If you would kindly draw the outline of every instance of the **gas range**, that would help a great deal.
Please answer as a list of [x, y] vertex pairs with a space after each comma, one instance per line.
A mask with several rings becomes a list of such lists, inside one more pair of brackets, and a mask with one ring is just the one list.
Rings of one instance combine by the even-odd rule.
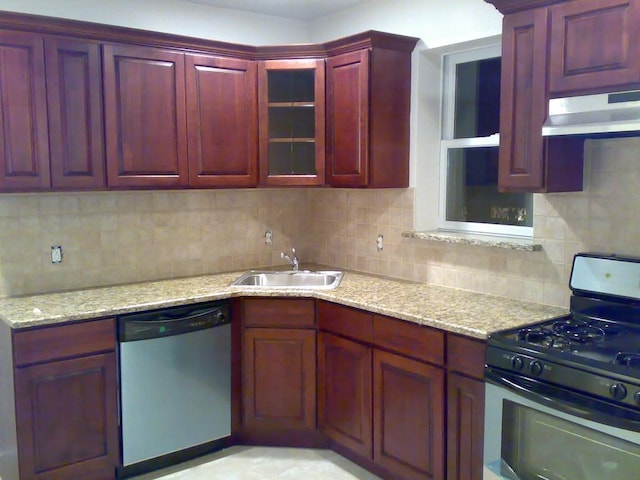
[[488, 337], [487, 368], [523, 377], [531, 381], [553, 384], [586, 396], [612, 401], [633, 409], [640, 408], [640, 259], [628, 257], [584, 253], [574, 256], [570, 285], [572, 292], [570, 303], [570, 314], [523, 327], [494, 332]]

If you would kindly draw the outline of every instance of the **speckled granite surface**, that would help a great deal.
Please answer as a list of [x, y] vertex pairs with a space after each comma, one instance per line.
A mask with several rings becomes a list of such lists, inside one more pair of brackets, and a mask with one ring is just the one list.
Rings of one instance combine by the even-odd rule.
[[243, 272], [233, 272], [196, 277], [40, 295], [0, 299], [0, 319], [15, 329], [109, 316], [176, 305], [243, 296], [272, 296], [311, 297], [330, 301], [477, 338], [484, 338], [491, 331], [534, 322], [566, 313], [564, 309], [449, 288], [384, 278], [358, 273], [347, 272], [338, 288], [331, 290], [290, 290], [231, 287], [230, 283]]
[[538, 251], [542, 250], [542, 245], [529, 238], [508, 237], [496, 236], [482, 234], [436, 231], [406, 231], [402, 233], [402, 237], [420, 240], [426, 240], [456, 244], [471, 245], [500, 248], [524, 251]]

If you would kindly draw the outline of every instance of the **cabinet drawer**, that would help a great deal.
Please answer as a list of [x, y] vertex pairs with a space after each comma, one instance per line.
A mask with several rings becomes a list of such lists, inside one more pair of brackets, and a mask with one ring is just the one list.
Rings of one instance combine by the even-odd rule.
[[285, 327], [294, 328], [298, 327], [311, 328], [315, 327], [315, 301], [312, 299], [286, 299], [278, 298], [274, 299], [256, 298], [244, 299], [242, 305], [242, 315], [244, 326], [253, 327]]
[[485, 352], [486, 350], [486, 342], [452, 334], [448, 334], [447, 341], [447, 362], [449, 369], [480, 379], [484, 379]]
[[14, 332], [13, 338], [14, 358], [15, 366], [30, 364], [106, 351], [111, 351], [115, 349], [115, 329], [114, 318], [102, 320], [46, 327], [38, 329]]
[[353, 338], [364, 342], [371, 343], [373, 339], [373, 315], [367, 312], [326, 302], [318, 302], [318, 320], [319, 328], [333, 333]]
[[376, 346], [432, 363], [440, 365], [444, 364], [444, 333], [430, 328], [383, 316], [375, 315], [373, 324], [374, 342]]

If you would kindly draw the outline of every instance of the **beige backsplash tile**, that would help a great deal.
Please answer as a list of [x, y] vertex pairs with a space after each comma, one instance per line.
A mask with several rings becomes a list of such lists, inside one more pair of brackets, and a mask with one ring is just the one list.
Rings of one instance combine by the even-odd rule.
[[[544, 246], [542, 252], [526, 252], [474, 246], [448, 244], [402, 238], [401, 231], [413, 229], [414, 189], [263, 189], [15, 194], [0, 194], [0, 296], [17, 295], [246, 269], [261, 266], [284, 265], [279, 252], [295, 246], [302, 261], [332, 265], [337, 267], [562, 306], [566, 306], [569, 295], [568, 282], [573, 254], [586, 250], [612, 252], [640, 256], [640, 138], [587, 141], [585, 160], [586, 190], [578, 193], [535, 195], [534, 237]], [[63, 264], [51, 265], [50, 246], [61, 244], [65, 254]], [[265, 246], [263, 235], [268, 228], [273, 231], [274, 245]], [[376, 251], [376, 235], [384, 236], [384, 250]]]

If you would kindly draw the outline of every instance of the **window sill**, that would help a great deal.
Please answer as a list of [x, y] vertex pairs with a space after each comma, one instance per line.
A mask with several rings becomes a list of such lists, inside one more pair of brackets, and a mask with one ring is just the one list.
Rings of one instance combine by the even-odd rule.
[[442, 231], [406, 231], [402, 233], [402, 237], [415, 239], [465, 245], [473, 245], [524, 251], [538, 251], [542, 250], [542, 245], [534, 242], [533, 238], [512, 236], [514, 237], [492, 235], [478, 234]]

